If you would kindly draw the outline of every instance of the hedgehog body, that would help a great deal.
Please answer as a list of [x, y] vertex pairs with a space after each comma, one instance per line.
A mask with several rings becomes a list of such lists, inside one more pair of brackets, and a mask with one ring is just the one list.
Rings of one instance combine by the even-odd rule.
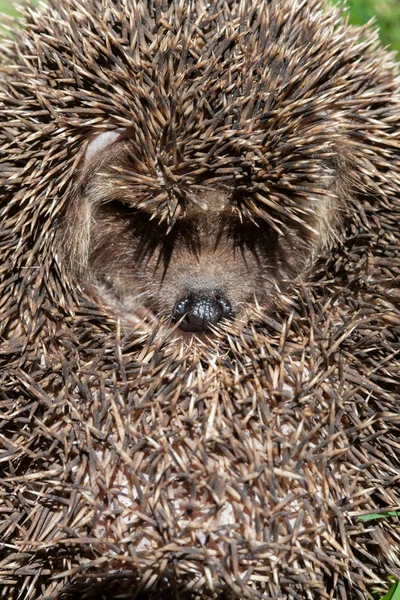
[[[379, 46], [374, 32], [350, 27], [339, 10], [319, 0], [138, 1], [54, 0], [39, 9], [25, 9], [24, 26], [2, 45], [0, 92], [0, 308], [1, 328], [0, 371], [2, 496], [0, 580], [9, 598], [133, 597], [141, 592], [148, 598], [348, 599], [390, 574], [399, 577], [399, 525], [385, 518], [368, 528], [356, 518], [361, 513], [399, 509], [399, 441], [400, 91], [393, 57]], [[213, 332], [200, 338], [177, 335], [174, 319], [182, 329], [200, 331], [218, 322]]]

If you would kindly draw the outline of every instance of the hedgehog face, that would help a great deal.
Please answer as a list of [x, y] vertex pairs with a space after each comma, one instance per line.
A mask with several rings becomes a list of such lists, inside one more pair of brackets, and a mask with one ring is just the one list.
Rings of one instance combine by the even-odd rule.
[[314, 220], [308, 228], [293, 224], [280, 233], [261, 217], [244, 218], [240, 211], [240, 192], [234, 186], [214, 187], [204, 182], [193, 190], [189, 198], [180, 197], [174, 219], [160, 219], [138, 192], [135, 184], [135, 172], [130, 157], [129, 143], [122, 129], [97, 136], [88, 146], [82, 171], [82, 186], [75, 205], [74, 229], [71, 233], [75, 255], [81, 263], [81, 270], [105, 303], [111, 306], [126, 322], [137, 323], [145, 316], [168, 317], [184, 331], [201, 333], [224, 318], [240, 316], [248, 304], [260, 304], [267, 310], [271, 303], [271, 292], [282, 289], [300, 273], [323, 236], [323, 214], [329, 203], [328, 198], [306, 208]]

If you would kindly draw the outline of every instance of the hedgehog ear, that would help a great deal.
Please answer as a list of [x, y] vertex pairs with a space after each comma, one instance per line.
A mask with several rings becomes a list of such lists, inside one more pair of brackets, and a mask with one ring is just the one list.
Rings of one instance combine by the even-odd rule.
[[106, 149], [113, 144], [125, 138], [128, 134], [128, 130], [125, 128], [118, 128], [113, 130], [109, 131], [102, 132], [94, 135], [90, 138], [86, 150], [84, 158], [84, 164], [85, 166]]

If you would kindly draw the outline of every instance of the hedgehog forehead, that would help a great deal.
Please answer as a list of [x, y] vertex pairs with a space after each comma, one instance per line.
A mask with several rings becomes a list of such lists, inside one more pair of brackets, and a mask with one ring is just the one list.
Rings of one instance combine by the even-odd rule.
[[92, 206], [117, 200], [135, 209], [143, 211], [160, 222], [166, 222], [169, 228], [182, 219], [204, 220], [206, 215], [225, 216], [228, 220], [237, 219], [244, 223], [267, 223], [281, 233], [289, 223], [306, 223], [311, 216], [316, 198], [326, 198], [333, 170], [325, 160], [329, 155], [310, 153], [306, 146], [305, 155], [293, 146], [291, 151], [287, 143], [285, 147], [288, 154], [287, 166], [271, 161], [262, 152], [250, 151], [253, 147], [250, 137], [242, 156], [233, 145], [225, 144], [219, 153], [218, 142], [214, 144], [215, 154], [209, 153], [207, 165], [199, 152], [190, 158], [190, 169], [185, 168], [184, 160], [173, 165], [173, 154], [160, 150], [157, 158], [138, 152], [137, 140], [129, 136], [128, 129], [118, 128], [90, 138], [83, 163], [88, 176], [84, 185], [87, 200]]
[[226, 192], [217, 188], [210, 188], [205, 190], [201, 190], [192, 194], [187, 203], [185, 209], [185, 216], [189, 217], [195, 217], [199, 215], [204, 215], [205, 213], [209, 215], [214, 214], [228, 214], [232, 212], [231, 195]]
[[[278, 55], [268, 25], [268, 14], [273, 12], [269, 4], [261, 2], [256, 12], [264, 16], [253, 27], [243, 28], [239, 16], [242, 10], [241, 3], [233, 3], [229, 7], [231, 18], [221, 26], [215, 6], [201, 3], [201, 8], [194, 3], [180, 2], [179, 11], [174, 3], [167, 3], [157, 8], [151, 3], [133, 3], [131, 8], [138, 20], [137, 26], [144, 33], [129, 43], [106, 31], [104, 45], [110, 47], [107, 57], [95, 55], [86, 47], [87, 58], [84, 71], [90, 85], [90, 70], [95, 67], [111, 80], [106, 88], [99, 79], [96, 84], [103, 92], [100, 102], [92, 90], [88, 99], [111, 114], [126, 118], [126, 108], [137, 121], [132, 126], [139, 128], [142, 150], [153, 153], [151, 138], [176, 141], [184, 130], [186, 143], [197, 141], [201, 133], [209, 139], [220, 137], [223, 133], [244, 139], [246, 132], [255, 130], [259, 116], [269, 110], [282, 92], [285, 107], [280, 110], [293, 109], [288, 102], [287, 90], [298, 90], [305, 75], [311, 78], [311, 61], [307, 67], [310, 73], [306, 72], [305, 59], [298, 61], [298, 50], [305, 47], [305, 40], [300, 36], [288, 37], [287, 27], [282, 27], [282, 41]], [[122, 25], [115, 14], [109, 27], [117, 32]], [[304, 29], [312, 29], [311, 23], [302, 17]], [[296, 106], [300, 105], [301, 95], [296, 100]], [[79, 56], [73, 56], [72, 61], [78, 60]], [[115, 60], [108, 60], [115, 53]], [[295, 77], [296, 71], [303, 75]], [[286, 86], [289, 78], [292, 85]]]

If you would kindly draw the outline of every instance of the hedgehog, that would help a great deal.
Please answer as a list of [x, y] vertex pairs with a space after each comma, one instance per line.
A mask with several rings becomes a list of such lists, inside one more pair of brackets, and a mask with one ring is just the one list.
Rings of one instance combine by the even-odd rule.
[[[334, 113], [314, 97], [291, 118], [293, 128], [287, 132], [279, 111], [284, 98], [274, 97], [295, 68], [293, 56], [271, 57], [266, 48], [264, 60], [260, 62], [260, 38], [271, 28], [267, 22], [258, 26], [257, 35], [246, 24], [237, 25], [234, 16], [228, 20], [230, 31], [212, 26], [205, 39], [191, 31], [196, 13], [189, 5], [185, 6], [176, 32], [186, 27], [171, 44], [165, 41], [147, 55], [147, 44], [138, 46], [137, 56], [124, 66], [124, 80], [133, 71], [130, 111], [136, 115], [128, 127], [111, 116], [103, 121], [104, 132], [89, 133], [83, 149], [75, 193], [67, 214], [62, 246], [67, 247], [67, 259], [75, 278], [92, 287], [100, 302], [113, 307], [123, 321], [134, 323], [146, 317], [164, 317], [178, 323], [180, 330], [201, 333], [225, 318], [240, 317], [247, 306], [261, 303], [266, 311], [275, 290], [281, 296], [288, 284], [308, 266], [311, 258], [328, 246], [353, 188], [360, 183], [353, 167], [352, 149], [339, 151], [342, 125]], [[143, 27], [155, 28], [154, 16], [144, 16]], [[312, 149], [305, 148], [304, 138], [316, 138]], [[115, 80], [120, 97], [127, 94]], [[223, 52], [215, 52], [219, 45], [227, 45]], [[280, 145], [289, 146], [280, 154]], [[97, 62], [96, 56], [87, 59]], [[242, 60], [246, 66], [239, 69]]]
[[[388, 575], [400, 579], [400, 490], [399, 421], [400, 381], [400, 91], [395, 56], [380, 46], [375, 30], [350, 26], [342, 9], [318, 0], [52, 0], [35, 8], [28, 6], [0, 47], [0, 404], [0, 495], [0, 582], [3, 597], [28, 600], [94, 598], [300, 600], [346, 600], [386, 591]], [[386, 518], [364, 522], [358, 517], [373, 513]]]
[[[204, 180], [204, 167], [200, 168], [199, 180], [193, 179], [194, 168], [184, 156], [184, 148], [193, 144], [185, 124], [185, 109], [178, 104], [176, 109], [180, 132], [175, 132], [174, 146], [180, 147], [185, 166], [177, 166], [178, 177], [172, 170], [172, 157], [161, 157], [162, 149], [151, 152], [149, 147], [141, 148], [134, 131], [124, 127], [96, 135], [88, 145], [81, 170], [80, 187], [65, 221], [70, 225], [64, 235], [68, 241], [71, 270], [92, 286], [100, 301], [114, 307], [123, 321], [134, 323], [143, 319], [163, 316], [178, 324], [182, 331], [202, 333], [224, 318], [240, 317], [248, 304], [262, 304], [265, 311], [273, 291], [283, 292], [288, 283], [305, 268], [311, 256], [326, 246], [344, 198], [332, 192], [332, 188], [346, 188], [347, 169], [336, 171], [327, 151], [322, 150], [320, 160], [326, 160], [319, 192], [309, 194], [289, 203], [273, 221], [269, 211], [263, 212], [262, 205], [279, 205], [277, 198], [263, 183], [242, 170], [260, 171], [263, 166], [241, 164], [235, 169], [235, 154], [244, 153], [248, 162], [249, 145], [242, 142], [248, 138], [256, 146], [265, 135], [263, 122], [267, 117], [260, 106], [258, 133], [251, 118], [236, 124], [231, 133], [222, 133], [221, 139], [232, 137], [223, 153], [223, 161], [231, 164], [231, 181]], [[167, 139], [171, 121], [166, 116], [161, 127], [156, 127], [154, 140]], [[153, 156], [151, 168], [134, 168], [141, 154], [148, 160]], [[323, 128], [316, 115], [313, 126], [316, 133]], [[181, 76], [185, 89], [190, 83], [184, 69]], [[193, 103], [193, 94], [204, 97], [198, 89], [187, 92]], [[260, 200], [251, 213], [245, 203], [256, 203], [255, 197]], [[198, 74], [193, 73], [193, 87], [198, 88]], [[180, 86], [171, 93], [182, 97]], [[199, 123], [207, 117], [200, 109]], [[247, 193], [242, 180], [247, 177]], [[216, 99], [207, 104], [219, 106]]]

